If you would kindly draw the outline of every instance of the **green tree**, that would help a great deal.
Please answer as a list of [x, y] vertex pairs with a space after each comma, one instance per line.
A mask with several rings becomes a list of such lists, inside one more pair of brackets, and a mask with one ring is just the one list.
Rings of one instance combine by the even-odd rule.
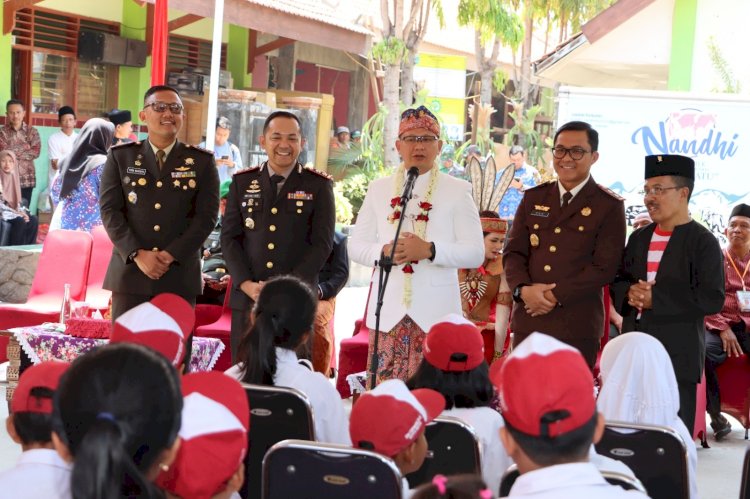
[[503, 0], [460, 0], [458, 7], [458, 21], [460, 26], [470, 26], [474, 28], [475, 34], [475, 53], [481, 81], [480, 96], [480, 103], [484, 105], [491, 105], [491, 99], [493, 83], [498, 63], [499, 50], [502, 44], [509, 45], [515, 52], [523, 39], [523, 28], [519, 16], [505, 7]]

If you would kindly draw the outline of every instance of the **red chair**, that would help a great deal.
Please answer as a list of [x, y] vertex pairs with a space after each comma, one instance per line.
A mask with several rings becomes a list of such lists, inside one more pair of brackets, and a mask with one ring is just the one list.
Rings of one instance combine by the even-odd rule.
[[227, 289], [220, 317], [213, 323], [196, 327], [194, 335], [197, 337], [203, 337], [216, 338], [222, 341], [225, 347], [214, 367], [213, 370], [224, 371], [232, 366], [231, 355], [230, 336], [232, 311], [229, 305], [232, 284], [230, 279], [228, 283]]
[[[92, 236], [87, 232], [63, 230], [57, 230], [49, 233], [45, 240], [27, 301], [23, 304], [0, 304], [0, 330], [18, 327], [58, 321], [63, 298], [65, 283], [70, 284], [71, 300], [82, 301], [86, 294], [86, 285], [92, 248]], [[0, 362], [5, 361], [8, 337], [0, 337]]]
[[113, 252], [114, 246], [103, 226], [97, 226], [91, 232], [93, 239], [91, 255], [86, 288], [86, 301], [91, 309], [96, 309], [102, 311], [107, 310], [111, 296], [111, 291], [103, 289], [103, 281]]
[[223, 306], [214, 304], [198, 303], [195, 309], [195, 328], [211, 324], [218, 321], [223, 311]]
[[705, 372], [701, 378], [701, 383], [697, 386], [696, 403], [696, 411], [694, 427], [692, 434], [694, 440], [699, 438], [703, 448], [709, 448], [707, 439], [706, 420], [706, 413], [707, 401]]
[[750, 366], [747, 355], [744, 354], [738, 357], [728, 357], [725, 362], [718, 366], [716, 370], [720, 388], [721, 396], [721, 411], [728, 414], [738, 419], [745, 429], [745, 439], [748, 439], [748, 430], [750, 427]]
[[346, 379], [348, 375], [367, 370], [367, 360], [369, 341], [369, 329], [366, 325], [366, 320], [370, 296], [372, 289], [372, 284], [371, 282], [368, 294], [364, 315], [362, 319], [356, 321], [354, 326], [353, 337], [341, 340], [338, 364], [338, 374], [336, 387], [342, 398], [349, 398], [352, 394], [348, 383]]

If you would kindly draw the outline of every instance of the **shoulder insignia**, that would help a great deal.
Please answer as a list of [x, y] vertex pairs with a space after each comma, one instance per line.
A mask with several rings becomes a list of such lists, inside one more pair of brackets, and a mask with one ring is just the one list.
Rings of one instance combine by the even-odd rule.
[[556, 181], [554, 180], [550, 180], [529, 188], [524, 191], [525, 192], [540, 188], [549, 186], [556, 183]]
[[625, 199], [610, 189], [600, 184], [596, 185], [605, 193], [619, 201], [624, 201]]
[[253, 172], [255, 172], [259, 171], [261, 167], [259, 166], [254, 166], [250, 167], [247, 167], [240, 170], [234, 173], [235, 176]]
[[193, 149], [197, 151], [205, 153], [210, 155], [213, 156], [214, 154], [213, 152], [198, 146], [189, 144], [185, 144], [188, 149]]
[[121, 143], [111, 146], [111, 149], [118, 149], [136, 145], [141, 145], [141, 144], [140, 140], [136, 142], [129, 142]]
[[306, 171], [329, 180], [333, 180], [333, 177], [327, 173], [316, 169], [310, 166], [304, 166], [302, 171]]

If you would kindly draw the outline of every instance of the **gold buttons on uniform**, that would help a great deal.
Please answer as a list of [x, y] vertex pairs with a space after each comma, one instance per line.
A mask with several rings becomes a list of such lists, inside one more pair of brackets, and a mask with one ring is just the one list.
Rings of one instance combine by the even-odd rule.
[[538, 224], [534, 224], [533, 227], [535, 230], [539, 229], [539, 225]]
[[273, 262], [269, 262], [271, 261], [267, 262], [266, 266], [268, 269], [272, 269], [273, 267]]
[[162, 187], [163, 184], [162, 181], [161, 182], [160, 180], [156, 182], [156, 186], [158, 187]]
[[551, 267], [550, 265], [545, 265], [544, 267], [544, 271], [546, 272], [550, 272], [552, 268]]
[[302, 213], [302, 210], [301, 209], [297, 209], [297, 213], [300, 214]]
[[276, 207], [274, 207], [271, 209], [271, 213], [273, 214], [277, 214], [278, 210]]
[[160, 231], [160, 226], [158, 225], [154, 225], [153, 230], [157, 232]]
[[584, 226], [579, 226], [578, 229], [581, 232], [585, 231], [584, 230]]
[[159, 251], [159, 248], [158, 247], [154, 247], [153, 246], [152, 251]]
[[276, 231], [276, 226], [274, 225], [270, 225], [269, 228], [270, 231], [272, 232]]
[[269, 250], [273, 250], [275, 247], [274, 243], [269, 243], [267, 246], [267, 247]]
[[556, 246], [553, 245], [549, 247], [549, 251], [553, 253], [556, 252], [557, 249]]
[[161, 204], [159, 203], [155, 203], [154, 208], [158, 210], [161, 209]]
[[556, 226], [554, 230], [555, 234], [560, 234], [561, 232], [561, 228]]

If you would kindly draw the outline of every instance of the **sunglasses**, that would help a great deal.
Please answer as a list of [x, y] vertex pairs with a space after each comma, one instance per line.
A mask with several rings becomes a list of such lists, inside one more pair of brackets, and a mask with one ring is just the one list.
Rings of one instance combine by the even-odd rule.
[[164, 113], [168, 109], [174, 114], [181, 114], [184, 108], [182, 104], [178, 103], [151, 102], [153, 103], [144, 105], [144, 109], [147, 107], [151, 107], [155, 112], [160, 113]]

